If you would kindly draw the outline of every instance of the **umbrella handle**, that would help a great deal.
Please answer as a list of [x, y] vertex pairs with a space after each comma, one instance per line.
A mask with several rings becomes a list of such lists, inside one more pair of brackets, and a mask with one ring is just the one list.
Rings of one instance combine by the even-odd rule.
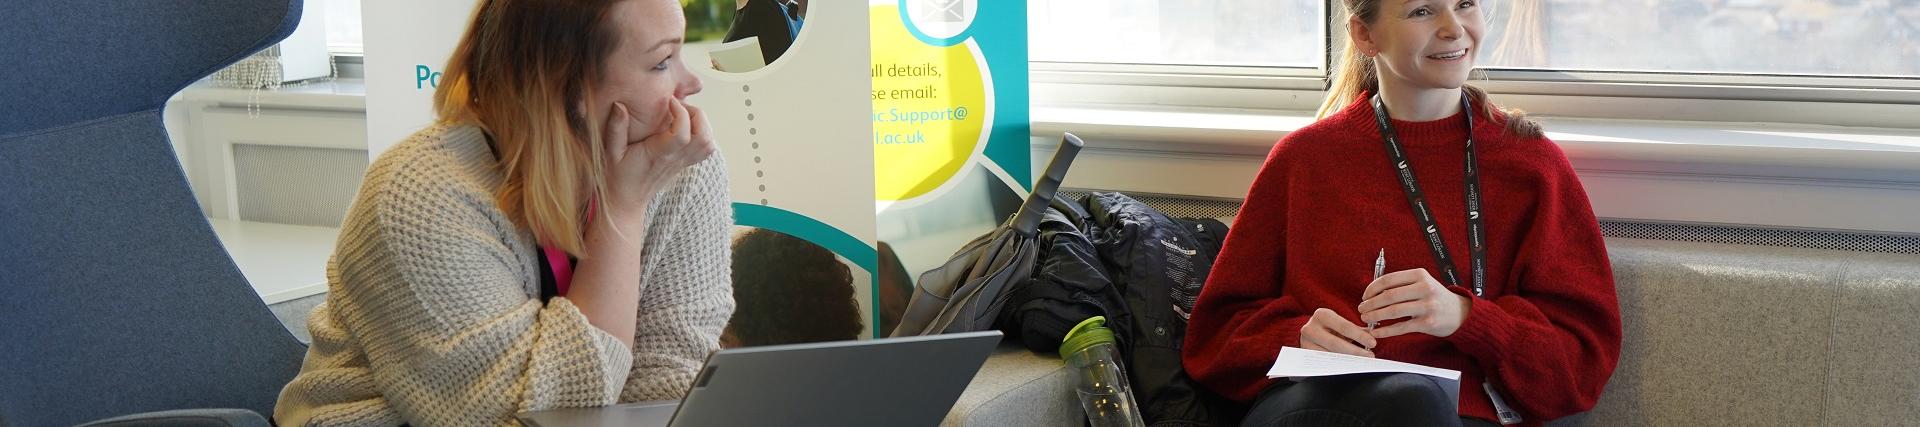
[[1081, 139], [1069, 132], [1064, 132], [1061, 142], [1044, 172], [1036, 182], [1033, 190], [1011, 221], [1012, 228], [1026, 235], [1033, 235], [1045, 211], [1052, 202], [1073, 160], [1085, 145]]

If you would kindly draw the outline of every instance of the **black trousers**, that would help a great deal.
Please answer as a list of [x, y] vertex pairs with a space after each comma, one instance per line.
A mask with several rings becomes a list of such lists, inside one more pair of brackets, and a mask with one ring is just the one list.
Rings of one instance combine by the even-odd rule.
[[1363, 427], [1432, 426], [1498, 426], [1494, 423], [1458, 416], [1458, 402], [1450, 399], [1446, 391], [1436, 379], [1421, 374], [1389, 374], [1351, 375], [1315, 378], [1300, 382], [1284, 381], [1267, 389], [1253, 403], [1241, 426], [1248, 427], [1296, 426]]

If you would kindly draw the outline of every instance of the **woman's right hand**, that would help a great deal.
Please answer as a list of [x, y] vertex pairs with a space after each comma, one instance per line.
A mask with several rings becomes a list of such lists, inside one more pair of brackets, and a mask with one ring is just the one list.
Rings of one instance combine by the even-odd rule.
[[623, 103], [614, 103], [604, 128], [604, 139], [607, 151], [609, 198], [604, 208], [616, 213], [643, 211], [655, 195], [667, 188], [685, 169], [710, 157], [717, 149], [705, 116], [697, 107], [686, 105], [677, 98], [670, 98], [665, 118], [650, 136], [629, 135], [628, 125], [633, 119], [630, 111]]
[[1335, 312], [1327, 308], [1318, 308], [1300, 330], [1300, 348], [1338, 353], [1372, 358], [1375, 354], [1369, 350], [1377, 345], [1377, 340], [1362, 327], [1348, 321]]

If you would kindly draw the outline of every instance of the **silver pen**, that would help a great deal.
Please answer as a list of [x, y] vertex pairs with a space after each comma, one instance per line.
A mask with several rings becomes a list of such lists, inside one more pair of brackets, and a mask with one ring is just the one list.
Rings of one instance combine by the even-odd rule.
[[[1384, 256], [1384, 248], [1382, 248], [1374, 264], [1373, 275], [1373, 279], [1376, 280], [1382, 276], [1384, 272], [1384, 265], [1385, 261]], [[1368, 322], [1368, 331], [1371, 332], [1375, 327], [1377, 322]]]

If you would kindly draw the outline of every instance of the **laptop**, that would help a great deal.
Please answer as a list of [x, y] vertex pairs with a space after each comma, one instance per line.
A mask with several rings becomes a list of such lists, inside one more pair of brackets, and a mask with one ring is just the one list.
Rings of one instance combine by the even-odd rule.
[[955, 334], [726, 349], [711, 354], [683, 400], [624, 404], [607, 407], [562, 409], [519, 414], [523, 424], [535, 427], [695, 427], [718, 426], [935, 426], [944, 418], [1001, 339], [999, 330]]

